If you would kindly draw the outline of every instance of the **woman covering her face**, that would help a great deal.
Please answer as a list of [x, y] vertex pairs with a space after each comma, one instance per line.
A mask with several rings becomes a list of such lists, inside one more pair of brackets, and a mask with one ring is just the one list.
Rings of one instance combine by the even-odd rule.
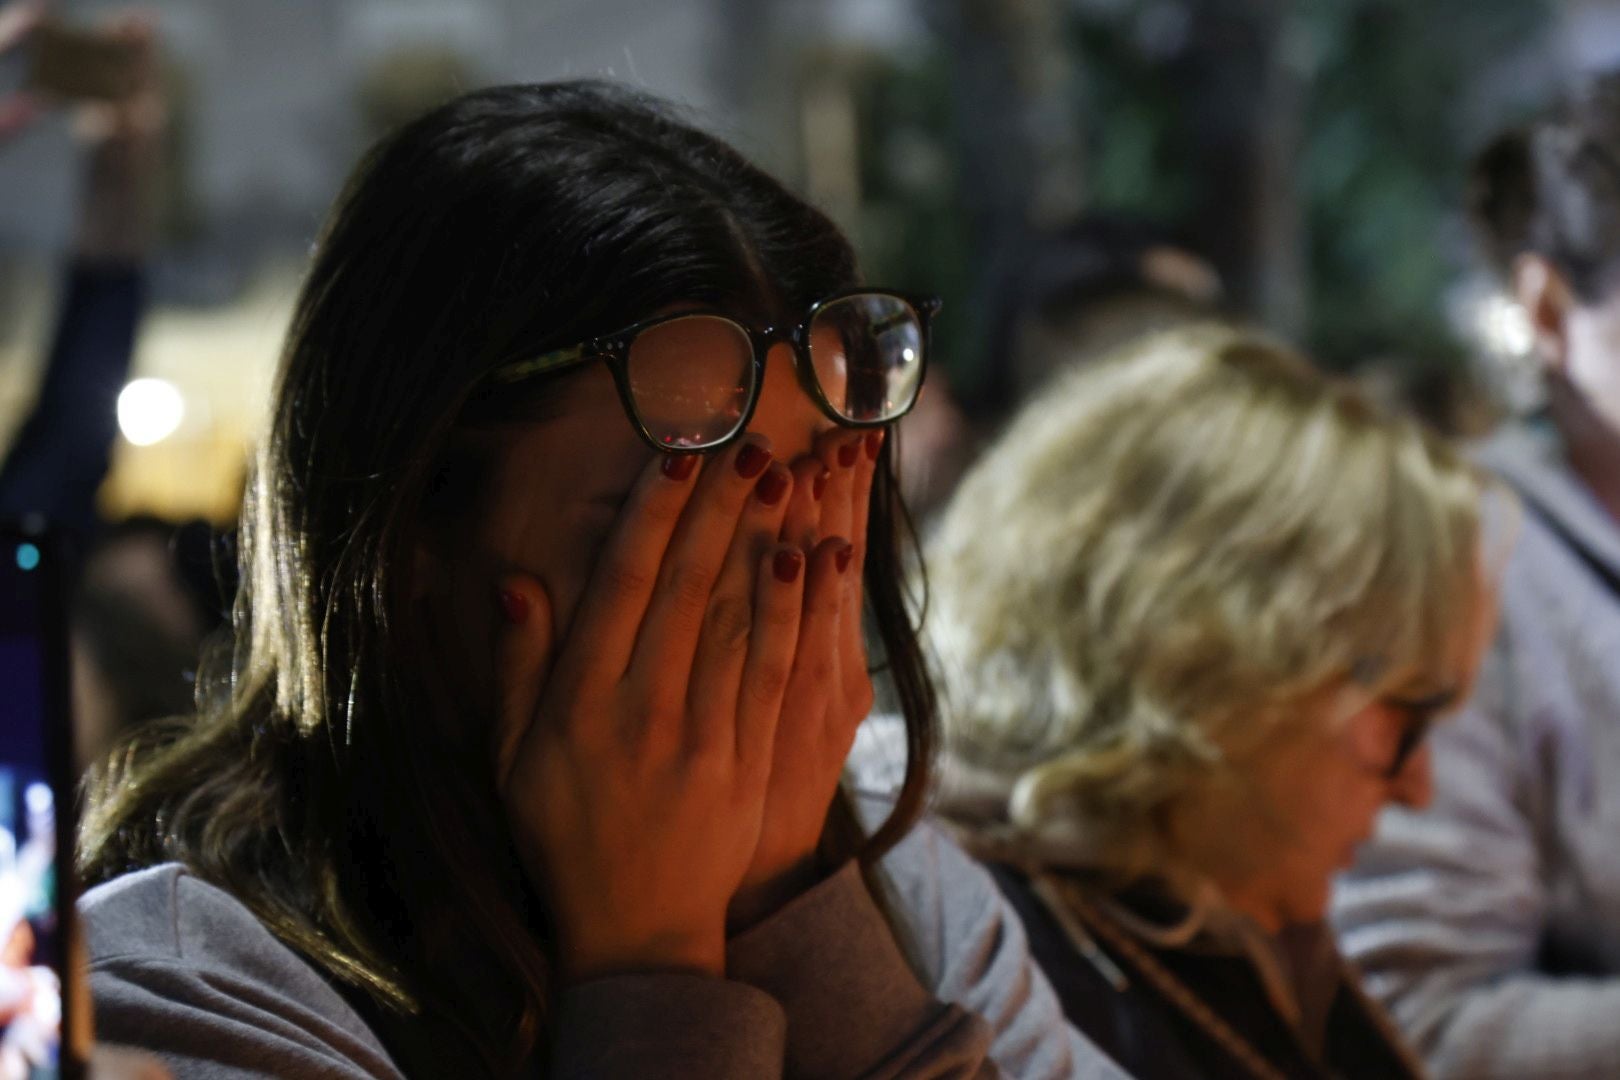
[[1620, 411], [1620, 71], [1594, 78], [1529, 125], [1500, 134], [1478, 158], [1469, 195], [1475, 222], [1504, 283], [1529, 317], [1545, 406], [1506, 424], [1477, 450], [1478, 461], [1516, 490], [1526, 507], [1523, 533], [1503, 573], [1501, 625], [1467, 709], [1435, 744], [1435, 805], [1425, 814], [1390, 813], [1335, 902], [1344, 945], [1439, 1076], [1482, 1079], [1620, 1074], [1620, 850], [1620, 801], [1610, 778], [1620, 771]]
[[1143, 340], [1109, 360], [1069, 372], [1026, 409], [961, 487], [927, 550], [932, 600], [926, 629], [941, 664], [953, 766], [950, 811], [991, 858], [1072, 1021], [1137, 1077], [1400, 1077], [1419, 1071], [1379, 1012], [1361, 996], [1322, 923], [1331, 883], [1388, 802], [1420, 807], [1430, 795], [1425, 729], [1467, 690], [1492, 607], [1481, 573], [1480, 476], [1412, 422], [1390, 418], [1265, 339], [1204, 325]]
[[[1004, 937], [993, 886], [936, 837], [914, 834], [878, 866], [917, 816], [933, 707], [895, 572], [898, 535], [886, 426], [912, 406], [923, 376], [933, 301], [860, 285], [849, 245], [827, 220], [721, 144], [628, 90], [576, 83], [475, 91], [409, 124], [366, 155], [323, 231], [294, 317], [245, 514], [236, 651], [198, 718], [151, 731], [118, 755], [91, 795], [79, 866], [95, 889], [84, 902], [102, 1039], [158, 1049], [180, 1077], [219, 1068], [288, 1075], [776, 1076], [986, 1074], [987, 1025], [930, 991], [992, 1014], [1027, 1075], [1108, 1074], [1063, 1027], [1044, 983], [1030, 984], [1021, 935], [995, 954], [958, 958], [943, 925]], [[897, 688], [914, 752], [906, 790], [870, 840], [838, 787], [843, 758], [873, 699], [862, 612]], [[918, 953], [905, 956], [890, 931], [920, 889], [949, 894], [917, 927]], [[939, 973], [925, 990], [911, 968]]]

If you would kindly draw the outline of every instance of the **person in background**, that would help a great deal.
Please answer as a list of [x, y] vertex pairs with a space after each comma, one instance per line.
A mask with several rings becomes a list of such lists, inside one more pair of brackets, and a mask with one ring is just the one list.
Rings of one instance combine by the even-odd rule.
[[[0, 141], [17, 134], [54, 107], [72, 106], [74, 130], [85, 145], [85, 170], [79, 192], [77, 221], [53, 336], [36, 400], [0, 461], [0, 517], [42, 516], [67, 533], [72, 543], [75, 753], [82, 764], [104, 751], [119, 732], [140, 721], [187, 711], [192, 705], [192, 681], [203, 636], [220, 622], [217, 591], [176, 553], [209, 546], [205, 524], [176, 526], [145, 516], [108, 524], [94, 505], [117, 437], [116, 400], [129, 376], [137, 331], [143, 315], [166, 119], [155, 26], [145, 14], [125, 12], [94, 29], [75, 29], [84, 41], [100, 43], [100, 61], [118, 70], [79, 72], [79, 79], [120, 87], [116, 97], [63, 98], [38, 88], [15, 91], [0, 101]], [[0, 6], [0, 50], [26, 49], [45, 26], [40, 4], [17, 2]]]
[[[0, 516], [44, 515], [83, 542], [94, 535], [100, 525], [94, 502], [116, 434], [115, 401], [133, 358], [135, 335], [145, 308], [145, 264], [151, 237], [154, 177], [166, 115], [158, 77], [155, 29], [145, 16], [132, 13], [116, 17], [94, 33], [119, 44], [129, 63], [126, 95], [77, 107], [75, 129], [88, 145], [73, 250], [66, 267], [55, 326], [36, 400], [0, 459]], [[0, 1072], [28, 1074], [31, 1057], [39, 1057], [39, 1025], [55, 1026], [54, 996], [36, 993], [54, 982], [54, 974], [18, 959], [31, 935], [26, 920], [12, 924], [9, 899], [0, 901], [0, 917], [7, 943], [0, 961], [0, 1013], [14, 1010], [31, 997], [42, 1002], [0, 1039]], [[165, 1080], [169, 1074], [150, 1056], [99, 1045], [90, 1048], [89, 1075], [93, 1080]], [[33, 90], [15, 90], [0, 97], [0, 147], [59, 103]], [[34, 0], [0, 3], [0, 53], [24, 48], [45, 12], [45, 5]], [[32, 995], [17, 995], [18, 986], [32, 987]]]
[[1480, 447], [1477, 459], [1513, 487], [1527, 508], [1523, 531], [1501, 583], [1501, 626], [1464, 715], [1435, 739], [1436, 798], [1427, 812], [1392, 810], [1338, 892], [1334, 913], [1343, 946], [1441, 1078], [1563, 1078], [1620, 1076], [1620, 806], [1611, 777], [1620, 767], [1620, 396], [1620, 72], [1595, 78], [1530, 125], [1504, 133], [1481, 153], [1474, 171], [1469, 205], [1489, 255], [1530, 317], [1546, 390], [1545, 410], [1507, 425]]
[[1158, 225], [1128, 216], [1098, 213], [1085, 216], [1063, 228], [1030, 233], [1009, 244], [991, 272], [985, 305], [987, 332], [977, 378], [952, 388], [939, 372], [903, 425], [908, 450], [902, 465], [902, 481], [909, 505], [923, 517], [943, 504], [966, 469], [1017, 409], [1064, 365], [1104, 355], [1139, 336], [1218, 316], [1223, 290], [1216, 269]]
[[[291, 326], [244, 516], [234, 658], [210, 680], [200, 714], [143, 731], [92, 782], [77, 863], [93, 889], [81, 902], [102, 1035], [160, 1053], [181, 1078], [236, 1070], [323, 1076], [777, 1077], [1119, 1077], [1118, 1069], [1068, 1026], [990, 878], [935, 830], [914, 827], [929, 780], [934, 703], [898, 572], [903, 550], [888, 431], [920, 389], [933, 301], [862, 284], [849, 243], [825, 217], [662, 103], [608, 82], [482, 88], [422, 115], [373, 146], [351, 177], [319, 239]], [[873, 699], [866, 627], [901, 700], [913, 761], [897, 800], [866, 816], [839, 785], [850, 744]]]
[[1000, 272], [992, 276], [987, 316], [989, 324], [985, 387], [975, 398], [972, 412], [998, 428], [1057, 373], [1069, 366], [1105, 356], [1146, 335], [1219, 317], [1224, 292], [1219, 274], [1209, 262], [1179, 241], [1171, 231], [1144, 219], [1096, 212], [1056, 230], [1036, 233], [1009, 247]]
[[[88, 148], [74, 246], [65, 271], [56, 324], [37, 397], [0, 464], [0, 516], [40, 514], [87, 544], [99, 528], [94, 499], [107, 470], [117, 430], [115, 404], [128, 376], [146, 297], [145, 270], [153, 233], [157, 176], [166, 112], [160, 82], [155, 27], [146, 17], [132, 14], [119, 17], [97, 33], [116, 45], [129, 68], [122, 97], [76, 103], [75, 127]], [[0, 140], [16, 133], [54, 103], [40, 94], [18, 92], [0, 103]], [[0, 50], [24, 46], [40, 15], [38, 4], [15, 2], [0, 7]]]
[[1418, 1077], [1423, 1071], [1341, 959], [1324, 922], [1330, 883], [1386, 803], [1422, 807], [1430, 794], [1426, 730], [1466, 693], [1489, 631], [1492, 603], [1480, 516], [1484, 477], [1412, 420], [1386, 415], [1291, 352], [1247, 332], [1206, 324], [1151, 337], [1063, 374], [1022, 411], [961, 484], [926, 548], [931, 603], [924, 631], [938, 661], [950, 755], [941, 807], [995, 869], [1072, 1021], [1138, 1079]]

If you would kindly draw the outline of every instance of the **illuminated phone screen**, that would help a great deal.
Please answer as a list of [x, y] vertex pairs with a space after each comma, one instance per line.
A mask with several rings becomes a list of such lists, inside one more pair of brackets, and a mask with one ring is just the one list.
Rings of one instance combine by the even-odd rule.
[[60, 613], [54, 552], [44, 539], [0, 529], [0, 1080], [35, 1080], [59, 1075], [62, 1017], [61, 976], [67, 948], [64, 909], [58, 902], [63, 884], [58, 867], [58, 785], [65, 783], [67, 723], [60, 651]]

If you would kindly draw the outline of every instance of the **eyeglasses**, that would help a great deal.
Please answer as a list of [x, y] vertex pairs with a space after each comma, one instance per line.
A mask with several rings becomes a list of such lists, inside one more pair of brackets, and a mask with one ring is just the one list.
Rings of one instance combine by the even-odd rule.
[[838, 293], [812, 304], [800, 323], [783, 327], [753, 328], [727, 315], [709, 311], [683, 312], [654, 317], [581, 344], [497, 367], [488, 376], [495, 383], [514, 384], [599, 359], [609, 365], [626, 413], [638, 433], [651, 447], [666, 453], [704, 452], [724, 446], [745, 430], [758, 403], [768, 351], [779, 341], [790, 345], [801, 382], [821, 410], [842, 427], [867, 428], [890, 424], [914, 406], [925, 374], [931, 320], [941, 306], [939, 299], [884, 290], [858, 289]]
[[1393, 780], [1401, 776], [1437, 720], [1456, 704], [1456, 691], [1447, 689], [1421, 698], [1405, 698], [1397, 696], [1386, 696], [1380, 700], [1384, 706], [1402, 714], [1405, 720], [1393, 754], [1382, 772], [1386, 779]]

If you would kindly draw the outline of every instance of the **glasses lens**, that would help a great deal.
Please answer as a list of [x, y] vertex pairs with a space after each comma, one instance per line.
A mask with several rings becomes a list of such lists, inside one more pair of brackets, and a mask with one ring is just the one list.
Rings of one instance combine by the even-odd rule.
[[671, 448], [700, 449], [724, 441], [741, 427], [755, 383], [751, 342], [744, 328], [726, 318], [709, 315], [690, 315], [660, 323], [637, 334], [631, 345], [626, 366], [631, 395], [639, 420], [658, 443]]
[[920, 388], [923, 365], [923, 331], [921, 319], [911, 305], [899, 297], [874, 292], [843, 297], [820, 308], [810, 326], [810, 353], [819, 386], [835, 410], [852, 421], [881, 421], [897, 418], [911, 407]]
[[1421, 721], [1410, 726], [1401, 736], [1385, 770], [1385, 775], [1390, 779], [1399, 778], [1406, 770], [1413, 758], [1423, 746], [1430, 725], [1425, 721]]

